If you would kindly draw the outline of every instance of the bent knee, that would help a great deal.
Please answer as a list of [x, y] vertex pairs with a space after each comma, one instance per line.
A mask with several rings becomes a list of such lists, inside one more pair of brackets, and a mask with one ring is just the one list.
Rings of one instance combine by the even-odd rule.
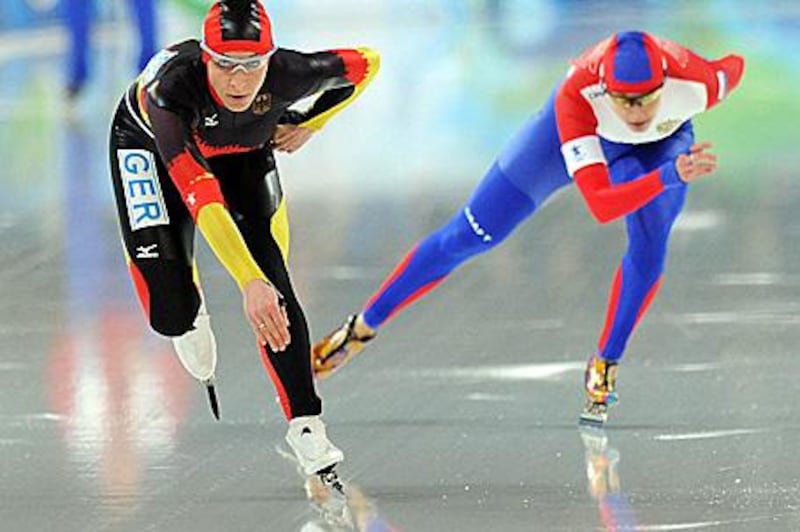
[[172, 337], [180, 336], [192, 330], [197, 313], [199, 309], [199, 300], [197, 301], [171, 301], [154, 306], [150, 308], [149, 322], [152, 329], [163, 336]]
[[193, 329], [193, 320], [158, 319], [151, 316], [150, 321], [150, 325], [153, 330], [161, 335], [168, 337], [179, 337]]

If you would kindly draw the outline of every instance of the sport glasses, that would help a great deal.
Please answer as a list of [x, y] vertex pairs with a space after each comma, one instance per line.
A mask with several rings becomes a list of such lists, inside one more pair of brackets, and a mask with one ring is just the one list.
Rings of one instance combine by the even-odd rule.
[[606, 93], [613, 102], [625, 108], [632, 108], [636, 106], [643, 107], [651, 104], [659, 99], [663, 91], [663, 85], [647, 93], [635, 96], [629, 96], [622, 93], [616, 93], [608, 92]]
[[246, 72], [253, 72], [268, 64], [274, 50], [271, 51], [266, 54], [240, 58], [233, 57], [215, 52], [211, 49], [202, 41], [199, 45], [203, 51], [208, 54], [215, 65], [224, 71], [231, 72], [240, 67]]

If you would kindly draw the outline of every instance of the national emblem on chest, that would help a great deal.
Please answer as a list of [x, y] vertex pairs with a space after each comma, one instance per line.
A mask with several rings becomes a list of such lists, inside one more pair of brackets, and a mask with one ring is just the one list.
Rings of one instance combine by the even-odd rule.
[[660, 134], [665, 135], [670, 133], [675, 130], [682, 124], [683, 120], [679, 119], [666, 119], [655, 124], [656, 131]]
[[254, 114], [259, 115], [263, 115], [267, 113], [272, 107], [272, 95], [269, 93], [259, 93], [256, 97], [253, 103], [252, 108]]

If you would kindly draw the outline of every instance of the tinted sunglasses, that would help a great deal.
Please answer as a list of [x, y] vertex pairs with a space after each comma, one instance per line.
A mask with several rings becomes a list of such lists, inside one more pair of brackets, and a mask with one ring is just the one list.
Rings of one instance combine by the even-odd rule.
[[605, 92], [613, 102], [625, 108], [632, 108], [636, 106], [643, 107], [651, 104], [660, 98], [663, 90], [663, 85], [651, 91], [641, 95], [631, 96], [621, 93]]

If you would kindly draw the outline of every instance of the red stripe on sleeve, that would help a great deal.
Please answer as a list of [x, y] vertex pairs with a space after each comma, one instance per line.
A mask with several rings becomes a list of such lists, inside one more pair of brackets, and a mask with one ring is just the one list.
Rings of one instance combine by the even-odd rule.
[[366, 58], [359, 51], [350, 49], [331, 50], [338, 55], [344, 63], [345, 69], [345, 78], [355, 85], [360, 84], [366, 77], [369, 68], [369, 64]]
[[224, 204], [224, 199], [217, 179], [188, 152], [184, 151], [169, 162], [168, 169], [173, 181], [181, 194], [183, 200], [190, 212], [192, 218], [196, 221], [199, 209], [210, 203], [219, 203]]
[[668, 65], [668, 75], [674, 78], [694, 81], [702, 83], [706, 86], [708, 98], [707, 108], [711, 108], [720, 102], [720, 81], [717, 73], [723, 73], [725, 77], [725, 82], [723, 98], [738, 86], [744, 70], [744, 59], [740, 56], [732, 54], [715, 61], [709, 61], [677, 43], [660, 38], [659, 43], [665, 53]]
[[731, 54], [718, 60], [712, 62], [713, 66], [725, 73], [727, 85], [726, 90], [726, 95], [734, 90], [739, 84], [743, 75], [745, 62], [743, 57], [735, 54]]

